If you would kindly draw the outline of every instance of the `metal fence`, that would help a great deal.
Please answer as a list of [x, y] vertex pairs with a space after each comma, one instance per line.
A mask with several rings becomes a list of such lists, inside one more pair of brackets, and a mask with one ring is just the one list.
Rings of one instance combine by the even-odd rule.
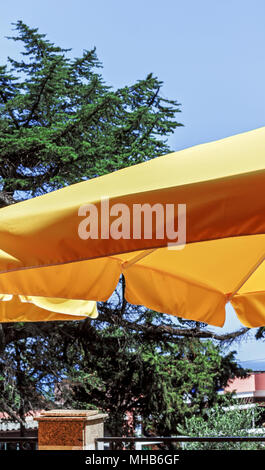
[[[233, 436], [211, 437], [197, 437], [178, 436], [174, 437], [107, 437], [95, 439], [95, 446], [96, 450], [139, 450], [157, 447], [157, 449], [172, 450], [176, 445], [179, 449], [181, 444], [190, 443], [216, 443], [220, 444], [225, 443], [242, 443], [246, 442], [251, 443], [264, 443], [264, 450], [265, 448], [265, 437], [251, 436], [252, 437]], [[4, 437], [0, 436], [0, 450], [38, 450], [38, 437]]]
[[0, 450], [30, 450], [30, 451], [39, 449], [38, 448], [38, 438], [36, 437], [4, 437], [0, 436]]

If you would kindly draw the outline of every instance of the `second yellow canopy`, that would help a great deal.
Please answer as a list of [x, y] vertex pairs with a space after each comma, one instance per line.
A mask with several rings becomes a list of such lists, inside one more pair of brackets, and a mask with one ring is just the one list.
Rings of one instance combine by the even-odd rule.
[[74, 300], [32, 296], [14, 295], [0, 294], [0, 322], [30, 322], [53, 321], [58, 320], [62, 321], [75, 320], [82, 320], [86, 318], [97, 318], [98, 314], [96, 302], [92, 301]]

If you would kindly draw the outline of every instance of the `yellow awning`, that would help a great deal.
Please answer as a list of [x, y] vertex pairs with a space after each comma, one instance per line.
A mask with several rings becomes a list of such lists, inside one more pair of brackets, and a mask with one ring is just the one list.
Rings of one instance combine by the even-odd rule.
[[42, 297], [9, 295], [5, 294], [0, 294], [0, 322], [29, 322], [52, 321], [58, 320], [62, 321], [75, 320], [82, 320], [86, 318], [97, 318], [98, 315], [96, 302], [92, 301], [85, 301]]
[[[231, 301], [242, 323], [251, 327], [265, 325], [265, 127], [218, 141], [197, 146], [177, 152], [97, 178], [74, 185], [0, 210], [0, 291], [10, 294], [101, 301], [107, 300], [114, 290], [122, 272], [126, 281], [126, 297], [129, 302], [146, 306], [159, 311], [220, 326], [225, 322], [225, 304]], [[186, 236], [186, 246], [181, 250], [168, 249], [169, 240], [165, 229], [163, 238], [156, 238], [154, 230], [149, 238], [145, 238], [143, 226], [137, 239], [132, 236], [132, 217], [134, 204], [163, 204], [186, 204], [187, 231]], [[125, 204], [130, 215], [130, 237], [118, 239], [113, 238], [81, 239], [78, 230], [83, 213], [79, 208], [92, 203], [98, 210], [100, 228], [102, 203], [106, 198], [109, 202], [109, 211], [117, 204]]]

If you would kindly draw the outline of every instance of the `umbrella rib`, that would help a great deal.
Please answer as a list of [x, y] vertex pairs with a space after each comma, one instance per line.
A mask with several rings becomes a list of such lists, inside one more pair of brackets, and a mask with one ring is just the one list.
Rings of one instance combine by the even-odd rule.
[[146, 250], [140, 253], [127, 261], [123, 262], [122, 264], [122, 268], [126, 268], [126, 269], [132, 265], [136, 263], [142, 259], [148, 256], [158, 249], [159, 248], [154, 248], [152, 249]]
[[263, 262], [265, 259], [265, 255], [263, 254], [261, 258], [258, 261], [244, 277], [240, 282], [236, 288], [228, 297], [228, 301], [230, 301], [238, 292], [241, 288], [248, 280], [252, 275], [259, 267]]

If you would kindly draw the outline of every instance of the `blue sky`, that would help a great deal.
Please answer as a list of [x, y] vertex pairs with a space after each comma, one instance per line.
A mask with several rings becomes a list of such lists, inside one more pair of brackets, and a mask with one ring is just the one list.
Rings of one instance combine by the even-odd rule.
[[[83, 49], [89, 49], [96, 46], [98, 57], [103, 64], [102, 74], [107, 84], [116, 88], [134, 83], [151, 72], [164, 82], [163, 93], [164, 97], [178, 100], [182, 105], [182, 113], [177, 116], [183, 124], [169, 140], [173, 151], [264, 126], [265, 94], [264, 90], [265, 76], [265, 0], [188, 0], [184, 2], [179, 0], [136, 0], [132, 1], [112, 0], [57, 0], [41, 2], [30, 0], [12, 0], [1, 4], [0, 37], [1, 63], [5, 62], [6, 55], [17, 55], [17, 44], [6, 40], [5, 36], [12, 35], [11, 23], [21, 19], [32, 27], [37, 27], [52, 41], [62, 46], [71, 48], [74, 56], [80, 55]], [[264, 343], [251, 340], [238, 347], [241, 360], [265, 357]], [[239, 326], [232, 309], [228, 307], [229, 320], [225, 324], [225, 331]]]

